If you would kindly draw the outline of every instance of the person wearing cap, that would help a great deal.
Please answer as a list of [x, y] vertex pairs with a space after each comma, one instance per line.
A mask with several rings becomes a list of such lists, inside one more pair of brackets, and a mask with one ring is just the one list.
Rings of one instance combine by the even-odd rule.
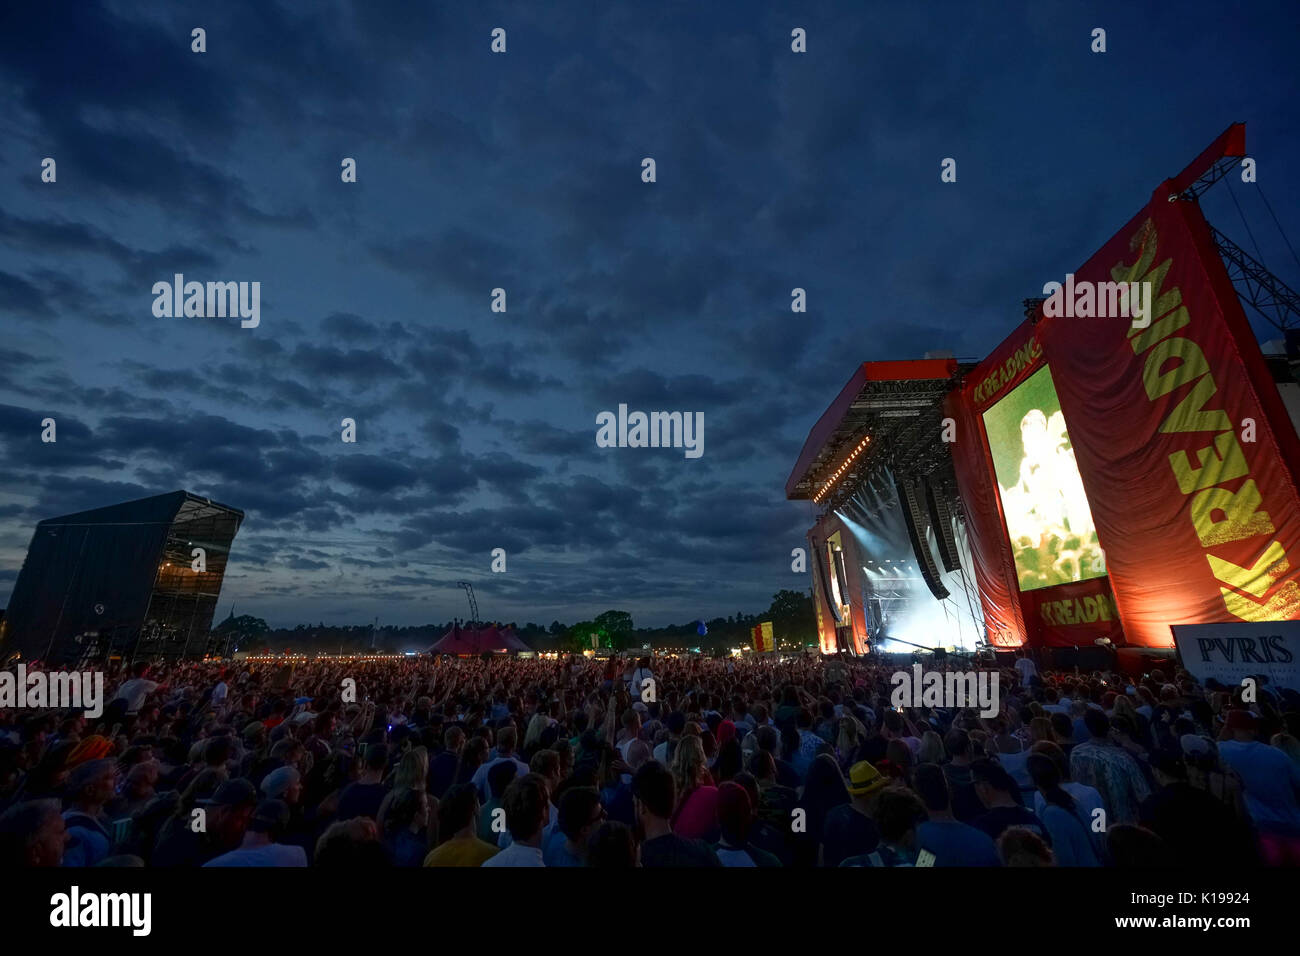
[[[191, 813], [174, 826], [169, 822], [160, 835], [151, 863], [155, 867], [197, 867], [211, 859], [240, 845], [257, 802], [256, 789], [246, 780], [238, 779], [221, 781], [211, 797], [197, 800]], [[196, 832], [194, 823], [201, 819], [204, 827]], [[204, 774], [218, 772], [205, 770]]]
[[250, 818], [239, 848], [217, 856], [205, 863], [203, 867], [307, 867], [306, 851], [300, 846], [287, 845], [277, 842], [289, 823], [290, 813], [288, 806], [282, 801], [268, 798], [257, 805]]
[[1258, 831], [1264, 862], [1269, 865], [1300, 865], [1300, 767], [1281, 750], [1256, 740], [1260, 719], [1247, 709], [1229, 710], [1219, 741], [1219, 756], [1242, 780], [1246, 810]]
[[888, 787], [880, 795], [875, 811], [880, 829], [880, 842], [876, 849], [868, 853], [846, 858], [840, 865], [844, 867], [915, 867], [918, 858], [917, 829], [928, 818], [923, 804], [911, 791], [900, 787]]
[[845, 858], [869, 853], [875, 849], [880, 839], [879, 830], [873, 816], [874, 806], [879, 795], [886, 787], [888, 780], [877, 768], [867, 761], [858, 761], [849, 768], [847, 787], [850, 797], [850, 803], [836, 806], [827, 812], [823, 828], [821, 852], [821, 866], [838, 867]]
[[112, 742], [100, 735], [91, 735], [76, 743], [68, 755], [64, 768], [68, 771], [85, 762], [97, 760], [108, 757], [112, 754], [113, 747]]
[[973, 825], [985, 833], [996, 842], [1001, 833], [1011, 827], [1023, 827], [1039, 835], [1050, 845], [1052, 838], [1036, 813], [1015, 802], [1020, 789], [1008, 772], [989, 758], [980, 758], [970, 765], [976, 794], [986, 808], [986, 812], [973, 821]]
[[104, 815], [104, 806], [115, 796], [118, 774], [116, 762], [110, 759], [97, 759], [81, 763], [68, 776], [66, 784], [69, 805], [63, 816], [68, 835], [68, 843], [63, 859], [63, 866], [94, 866], [109, 855], [112, 843], [108, 821]]

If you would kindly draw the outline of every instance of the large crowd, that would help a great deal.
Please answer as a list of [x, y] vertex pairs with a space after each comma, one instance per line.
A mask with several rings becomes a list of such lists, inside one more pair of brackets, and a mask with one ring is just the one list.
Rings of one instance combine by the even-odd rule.
[[78, 712], [0, 710], [0, 856], [6, 866], [292, 867], [719, 866], [1248, 866], [1300, 864], [1300, 695], [1286, 689], [1203, 686], [1174, 667], [1133, 679], [1117, 673], [1041, 672], [1027, 656], [998, 673], [999, 713], [986, 718], [973, 708], [891, 707], [891, 675], [901, 668], [876, 660], [806, 655], [782, 660], [685, 658], [454, 659], [180, 662], [136, 663], [109, 675], [110, 701], [97, 720]]

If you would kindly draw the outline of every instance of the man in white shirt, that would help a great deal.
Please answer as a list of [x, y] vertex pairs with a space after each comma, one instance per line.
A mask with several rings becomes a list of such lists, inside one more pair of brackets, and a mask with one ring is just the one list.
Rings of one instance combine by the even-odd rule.
[[1014, 666], [1019, 674], [1022, 685], [1028, 685], [1031, 678], [1036, 678], [1038, 675], [1036, 664], [1029, 658], [1024, 650], [1019, 650], [1017, 653], [1017, 659]]
[[209, 867], [304, 867], [308, 865], [305, 851], [301, 846], [281, 844], [275, 841], [288, 825], [291, 814], [286, 803], [275, 799], [266, 799], [259, 804], [249, 822], [247, 831], [239, 848], [216, 857], [202, 865]]
[[156, 682], [144, 678], [149, 666], [146, 662], [140, 661], [133, 664], [131, 670], [133, 676], [121, 684], [113, 700], [122, 699], [125, 704], [125, 712], [127, 716], [136, 716], [150, 693], [156, 690], [160, 685]]
[[647, 657], [639, 660], [636, 668], [633, 672], [629, 687], [629, 691], [634, 700], [641, 700], [646, 680], [653, 682], [654, 676], [649, 666], [651, 660]]
[[540, 774], [529, 773], [513, 781], [506, 789], [502, 802], [506, 817], [506, 825], [512, 836], [511, 844], [483, 863], [482, 867], [544, 867], [542, 847], [544, 829], [549, 819], [550, 803], [546, 779]]

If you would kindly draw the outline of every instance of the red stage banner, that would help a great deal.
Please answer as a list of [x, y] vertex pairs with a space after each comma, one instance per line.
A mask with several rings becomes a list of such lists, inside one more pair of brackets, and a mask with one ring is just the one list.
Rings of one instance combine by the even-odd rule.
[[996, 646], [1015, 647], [1026, 643], [1029, 637], [1021, 611], [1016, 573], [1006, 536], [993, 467], [988, 457], [983, 427], [972, 396], [979, 382], [990, 380], [978, 373], [987, 367], [1003, 367], [996, 360], [1000, 350], [969, 377], [965, 386], [948, 394], [944, 402], [944, 416], [953, 420], [955, 427], [952, 455], [954, 470], [964, 507], [975, 582], [980, 598], [988, 641]]
[[1044, 317], [1037, 330], [1066, 422], [1128, 645], [1172, 647], [1171, 624], [1300, 619], [1300, 506], [1296, 485], [1297, 439], [1196, 202], [1170, 200], [1179, 185], [1171, 179], [1158, 189], [1147, 207], [1074, 274], [1074, 283], [1150, 282], [1150, 326], [1134, 328], [1132, 318]]
[[1033, 634], [1036, 630], [1041, 645], [1058, 647], [1095, 644], [1098, 639], [1106, 639], [1120, 647], [1123, 643], [1122, 629], [1108, 578], [1098, 578], [1063, 584], [1052, 587], [1021, 592], [1021, 604], [1024, 618]]

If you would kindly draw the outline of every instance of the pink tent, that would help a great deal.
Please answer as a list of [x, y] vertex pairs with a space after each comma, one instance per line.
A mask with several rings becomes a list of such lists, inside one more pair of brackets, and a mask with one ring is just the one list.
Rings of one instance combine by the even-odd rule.
[[531, 650], [511, 628], [499, 628], [494, 625], [483, 624], [475, 628], [463, 628], [458, 624], [454, 624], [428, 651], [433, 654], [476, 655], [485, 652], [504, 653]]

